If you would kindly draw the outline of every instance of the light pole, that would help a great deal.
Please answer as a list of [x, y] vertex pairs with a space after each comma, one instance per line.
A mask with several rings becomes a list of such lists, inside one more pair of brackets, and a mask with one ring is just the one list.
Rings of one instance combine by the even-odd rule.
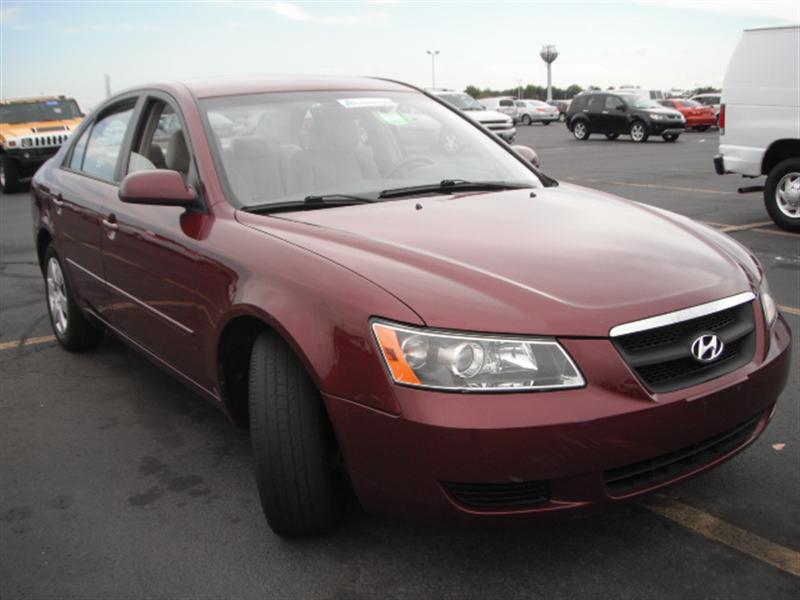
[[552, 63], [555, 61], [559, 54], [554, 45], [544, 45], [540, 53], [540, 56], [547, 65], [547, 100], [548, 102], [552, 101], [552, 90], [551, 67]]
[[426, 50], [426, 53], [431, 56], [431, 65], [432, 87], [434, 89], [436, 89], [435, 82], [435, 60], [436, 56], [440, 53], [438, 50]]
[[521, 100], [521, 79], [519, 79], [517, 80], [518, 84], [518, 99]]

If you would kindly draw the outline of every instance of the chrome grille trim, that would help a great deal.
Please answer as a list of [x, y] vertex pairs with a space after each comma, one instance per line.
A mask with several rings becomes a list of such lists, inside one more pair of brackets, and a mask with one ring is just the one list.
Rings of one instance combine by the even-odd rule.
[[616, 337], [674, 324], [704, 316], [752, 301], [757, 297], [754, 293], [748, 291], [700, 305], [640, 320], [618, 325], [610, 329], [610, 337]]

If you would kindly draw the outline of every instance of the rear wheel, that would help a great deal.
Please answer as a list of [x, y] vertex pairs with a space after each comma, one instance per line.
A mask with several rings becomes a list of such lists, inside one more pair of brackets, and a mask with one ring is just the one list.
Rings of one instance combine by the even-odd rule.
[[527, 125], [525, 126], [530, 126], [532, 122], [531, 118], [529, 115], [525, 114], [526, 115], [523, 115], [521, 120], [522, 124]]
[[20, 187], [20, 175], [18, 162], [7, 155], [4, 154], [0, 156], [0, 190], [4, 193], [10, 194], [19, 191]]
[[284, 340], [274, 332], [265, 332], [255, 340], [250, 359], [249, 392], [250, 430], [255, 462], [256, 476], [262, 507], [271, 529], [279, 535], [290, 537], [319, 535], [334, 530], [342, 520], [346, 486], [343, 465], [336, 441], [319, 393], [298, 358]]
[[619, 134], [617, 133], [606, 133], [605, 136], [610, 140], [616, 140], [619, 136]]
[[573, 134], [576, 139], [580, 141], [583, 141], [588, 139], [590, 135], [588, 124], [583, 120], [578, 120], [573, 126]]
[[765, 182], [764, 195], [766, 209], [773, 221], [781, 228], [793, 232], [800, 232], [800, 159], [794, 158], [782, 161], [771, 170]]
[[649, 132], [645, 124], [641, 121], [634, 121], [630, 128], [630, 137], [633, 142], [638, 143], [646, 142], [649, 136]]
[[97, 346], [103, 338], [103, 331], [88, 321], [75, 302], [73, 294], [65, 276], [62, 264], [52, 244], [47, 247], [45, 255], [45, 273], [47, 306], [52, 328], [59, 343], [66, 349], [72, 351], [88, 350]]
[[674, 142], [679, 138], [679, 134], [665, 134], [662, 136], [665, 142]]

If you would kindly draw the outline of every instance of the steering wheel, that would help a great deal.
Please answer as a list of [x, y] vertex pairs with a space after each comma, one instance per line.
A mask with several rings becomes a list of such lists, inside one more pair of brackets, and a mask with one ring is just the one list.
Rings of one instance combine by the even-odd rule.
[[416, 168], [423, 166], [436, 164], [435, 161], [427, 157], [418, 156], [405, 159], [394, 165], [386, 175], [386, 177], [392, 177], [398, 175], [400, 171], [405, 169]]

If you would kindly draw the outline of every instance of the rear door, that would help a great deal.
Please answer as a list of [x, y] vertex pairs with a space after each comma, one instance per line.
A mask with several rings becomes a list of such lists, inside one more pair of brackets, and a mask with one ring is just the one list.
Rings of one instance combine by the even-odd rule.
[[136, 96], [125, 98], [105, 109], [80, 131], [61, 168], [55, 171], [51, 200], [55, 208], [53, 215], [55, 241], [76, 295], [92, 310], [99, 313], [108, 298], [102, 263], [102, 249], [104, 238], [104, 207], [117, 196], [117, 175], [121, 148], [128, 133], [137, 100]]
[[604, 114], [606, 95], [604, 94], [597, 94], [592, 96], [583, 112], [588, 114], [590, 121], [590, 130], [595, 133], [605, 133], [608, 124]]
[[[199, 337], [209, 329], [209, 300], [201, 292], [208, 264], [198, 255], [197, 240], [206, 216], [204, 210], [187, 210], [180, 207], [127, 204], [114, 197], [104, 206], [105, 220], [113, 224], [105, 239], [104, 266], [112, 297], [104, 317], [108, 322], [173, 369], [207, 390], [211, 387], [214, 374], [203, 369]], [[123, 160], [123, 175], [142, 170], [167, 169], [178, 171], [187, 183], [200, 190], [184, 120], [175, 102], [164, 94], [152, 92], [144, 100], [140, 118], [134, 130], [130, 152]]]

